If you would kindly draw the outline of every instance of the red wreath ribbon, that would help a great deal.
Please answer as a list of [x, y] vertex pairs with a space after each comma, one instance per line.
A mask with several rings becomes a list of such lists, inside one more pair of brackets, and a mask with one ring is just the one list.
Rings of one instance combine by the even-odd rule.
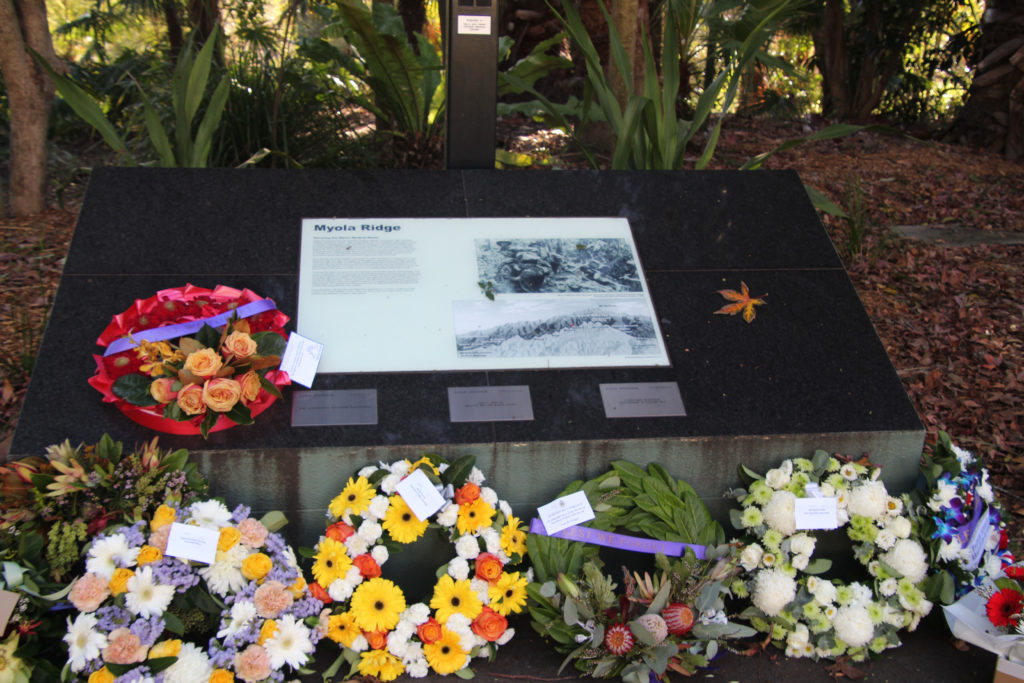
[[[130, 308], [114, 317], [97, 339], [97, 344], [104, 347], [129, 334], [169, 325], [212, 317], [263, 298], [248, 289], [240, 290], [222, 285], [209, 289], [188, 284], [182, 287], [161, 290], [149, 298], [136, 300]], [[94, 375], [88, 379], [89, 384], [102, 394], [104, 402], [113, 403], [127, 417], [149, 429], [179, 435], [199, 435], [203, 414], [186, 421], [179, 421], [163, 417], [163, 406], [135, 406], [113, 394], [112, 385], [120, 376], [139, 372], [140, 363], [133, 349], [108, 356], [93, 355], [97, 367]], [[272, 331], [285, 337], [284, 326], [290, 318], [276, 308], [247, 318], [252, 332]], [[266, 410], [277, 398], [264, 389], [255, 400], [247, 404], [254, 418]], [[279, 370], [269, 370], [265, 378], [279, 388], [291, 384], [287, 373]], [[209, 431], [213, 432], [235, 427], [236, 423], [222, 415]]]

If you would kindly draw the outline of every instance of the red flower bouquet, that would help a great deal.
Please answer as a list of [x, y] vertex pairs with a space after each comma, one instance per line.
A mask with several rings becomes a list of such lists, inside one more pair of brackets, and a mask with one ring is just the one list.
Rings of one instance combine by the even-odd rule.
[[132, 420], [154, 430], [178, 434], [202, 434], [226, 429], [238, 424], [248, 424], [281, 396], [278, 387], [290, 384], [287, 374], [277, 369], [288, 338], [282, 326], [290, 319], [276, 308], [272, 300], [262, 298], [250, 291], [218, 286], [212, 290], [190, 285], [164, 290], [144, 300], [136, 300], [132, 307], [113, 318], [96, 342], [107, 349], [103, 356], [93, 355], [98, 369], [88, 382]]

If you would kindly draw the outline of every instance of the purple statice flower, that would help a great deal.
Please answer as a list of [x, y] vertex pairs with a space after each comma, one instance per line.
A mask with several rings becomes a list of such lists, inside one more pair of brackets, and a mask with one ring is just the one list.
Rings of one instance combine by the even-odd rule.
[[114, 679], [114, 683], [138, 683], [146, 678], [150, 674], [148, 666], [139, 666], [131, 670]]
[[217, 639], [211, 637], [207, 651], [209, 656], [211, 665], [216, 668], [231, 669], [233, 666], [235, 656], [237, 652], [235, 648], [228, 646], [222, 646]]
[[153, 617], [149, 619], [139, 619], [131, 625], [130, 631], [138, 637], [143, 645], [150, 647], [156, 642], [166, 628], [166, 621], [161, 617]]
[[267, 552], [275, 556], [286, 551], [287, 545], [284, 539], [280, 534], [274, 533], [269, 533], [264, 544]]
[[299, 575], [298, 570], [286, 564], [281, 564], [274, 561], [274, 566], [266, 576], [266, 581], [278, 581], [286, 586], [290, 586], [295, 582]]
[[134, 616], [127, 610], [115, 605], [111, 605], [98, 608], [95, 613], [97, 620], [97, 628], [108, 633], [120, 627], [127, 627], [133, 622]]
[[250, 516], [251, 508], [243, 504], [239, 504], [232, 513], [232, 520], [236, 525]]
[[133, 547], [140, 547], [145, 544], [146, 538], [143, 529], [147, 523], [141, 520], [128, 527], [121, 527], [120, 531], [124, 534], [129, 544]]
[[305, 597], [295, 601], [289, 611], [296, 617], [300, 619], [313, 616], [318, 616], [323, 607], [323, 603], [318, 599], [311, 597]]
[[193, 586], [198, 584], [200, 577], [189, 565], [175, 558], [166, 557], [151, 564], [154, 578], [157, 582], [166, 585], [174, 585], [178, 593], [183, 593]]

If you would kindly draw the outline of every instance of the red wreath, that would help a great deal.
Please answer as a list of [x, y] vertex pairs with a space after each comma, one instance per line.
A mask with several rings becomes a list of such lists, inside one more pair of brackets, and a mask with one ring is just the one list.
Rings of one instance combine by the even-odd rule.
[[[115, 315], [96, 341], [98, 345], [105, 347], [129, 334], [180, 323], [200, 320], [232, 311], [241, 306], [264, 299], [248, 289], [240, 290], [218, 284], [213, 290], [188, 284], [183, 287], [162, 290], [147, 299], [136, 300], [132, 306], [121, 314]], [[132, 348], [108, 356], [94, 355], [96, 373], [87, 381], [103, 395], [103, 402], [114, 403], [121, 412], [134, 421], [148, 428], [161, 432], [184, 435], [200, 434], [201, 414], [187, 421], [179, 421], [163, 417], [163, 406], [135, 406], [113, 394], [112, 385], [120, 376], [140, 372], [141, 362]], [[275, 308], [245, 318], [253, 332], [271, 331], [288, 338], [283, 328], [290, 318]], [[248, 406], [253, 417], [263, 413], [277, 398], [264, 389]], [[279, 388], [291, 383], [286, 372], [279, 370], [268, 370], [265, 378]], [[233, 427], [236, 423], [222, 415], [209, 431], [219, 431]]]

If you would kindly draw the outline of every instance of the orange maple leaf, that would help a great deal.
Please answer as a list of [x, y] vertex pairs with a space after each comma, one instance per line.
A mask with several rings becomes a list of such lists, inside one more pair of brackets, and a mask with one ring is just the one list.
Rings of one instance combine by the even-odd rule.
[[715, 314], [732, 315], [742, 312], [743, 320], [749, 324], [755, 317], [755, 306], [767, 304], [763, 299], [767, 294], [763, 294], [755, 298], [750, 296], [748, 287], [745, 282], [741, 281], [741, 291], [729, 289], [717, 290], [719, 294], [729, 301], [734, 302], [726, 305], [714, 312]]

